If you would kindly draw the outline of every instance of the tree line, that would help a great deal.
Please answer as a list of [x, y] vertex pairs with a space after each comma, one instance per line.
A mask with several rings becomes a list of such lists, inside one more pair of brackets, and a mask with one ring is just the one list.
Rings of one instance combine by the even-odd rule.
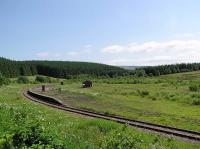
[[180, 64], [166, 65], [154, 66], [150, 66], [146, 67], [136, 68], [135, 72], [139, 75], [141, 75], [146, 76], [144, 75], [152, 76], [156, 76], [168, 74], [179, 73], [184, 72], [188, 72], [200, 70], [200, 63], [182, 63]]
[[0, 58], [0, 71], [4, 76], [12, 78], [13, 77], [22, 76], [39, 75], [43, 75], [60, 78], [70, 78], [77, 75], [84, 74], [89, 74], [95, 76], [106, 76], [113, 77], [116, 75], [122, 75], [127, 71], [123, 69], [118, 67], [95, 63], [83, 62], [79, 62], [59, 61], [16, 61], [3, 58]]
[[79, 75], [86, 74], [96, 77], [101, 76], [111, 77], [120, 76], [134, 75], [137, 76], [156, 76], [168, 74], [178, 73], [183, 72], [187, 72], [200, 70], [200, 63], [186, 63], [170, 65], [150, 66], [137, 68], [134, 70], [125, 70], [125, 69], [113, 66], [102, 64], [86, 62], [82, 62], [60, 61], [19, 61], [11, 60], [4, 58], [0, 57], [0, 72], [3, 76], [11, 78], [14, 77], [23, 76], [40, 75], [44, 75], [52, 77], [69, 79]]

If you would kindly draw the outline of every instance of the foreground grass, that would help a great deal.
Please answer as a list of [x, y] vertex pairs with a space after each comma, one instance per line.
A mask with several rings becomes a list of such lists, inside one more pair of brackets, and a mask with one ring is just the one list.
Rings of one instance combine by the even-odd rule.
[[88, 118], [64, 112], [31, 102], [22, 98], [20, 94], [20, 90], [25, 87], [30, 87], [30, 85], [15, 85], [13, 84], [8, 86], [0, 88], [0, 148], [51, 148], [99, 148], [182, 148], [198, 148], [200, 144], [194, 144], [178, 141], [168, 138], [164, 138], [158, 135], [147, 133], [141, 132], [137, 130], [111, 122], [102, 120]]

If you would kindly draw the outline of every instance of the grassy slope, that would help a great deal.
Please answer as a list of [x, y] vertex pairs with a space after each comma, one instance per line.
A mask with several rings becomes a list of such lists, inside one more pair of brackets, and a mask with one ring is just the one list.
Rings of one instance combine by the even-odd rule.
[[[194, 145], [195, 144], [186, 143], [175, 141], [171, 139], [165, 139], [157, 135], [147, 133], [143, 133], [135, 130], [131, 128], [122, 129], [122, 125], [102, 120], [93, 119], [89, 119], [85, 117], [80, 116], [67, 113], [28, 101], [21, 97], [20, 90], [25, 87], [31, 87], [31, 85], [20, 85], [13, 84], [6, 86], [0, 88], [0, 133], [0, 148], [12, 148], [14, 141], [21, 145], [17, 148], [30, 145], [30, 139], [34, 140], [33, 142], [37, 142], [36, 140], [39, 140], [41, 144], [45, 142], [55, 148], [63, 147], [66, 148], [99, 148], [100, 146], [103, 148], [108, 148], [108, 146], [117, 145], [125, 143], [130, 144], [130, 142], [135, 146], [139, 148], [194, 148], [198, 148], [198, 144]], [[37, 144], [33, 147], [38, 148]], [[29, 141], [27, 144], [27, 140]]]
[[[151, 78], [147, 78], [135, 79], [140, 82], [133, 84], [127, 84], [127, 82], [134, 82], [134, 78], [131, 78], [127, 81], [127, 78], [97, 80], [93, 88], [85, 89], [80, 88], [80, 82], [75, 83], [67, 84], [62, 87], [62, 91], [61, 95], [56, 89], [52, 92], [46, 92], [46, 93], [57, 97], [63, 100], [66, 104], [73, 106], [80, 107], [97, 111], [121, 115], [135, 119], [137, 119], [162, 124], [193, 130], [200, 131], [200, 106], [191, 104], [193, 100], [199, 100], [200, 95], [199, 92], [193, 92], [189, 91], [188, 86], [192, 84], [196, 84], [200, 85], [199, 79], [200, 79], [200, 71], [194, 72], [178, 74], [169, 75]], [[150, 94], [146, 95], [143, 95], [142, 91], [146, 91]], [[60, 86], [55, 87], [59, 88]]]

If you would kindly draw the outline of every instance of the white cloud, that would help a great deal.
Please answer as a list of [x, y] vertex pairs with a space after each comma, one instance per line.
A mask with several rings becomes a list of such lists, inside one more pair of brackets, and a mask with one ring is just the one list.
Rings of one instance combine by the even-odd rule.
[[130, 43], [122, 45], [118, 44], [110, 45], [106, 47], [101, 49], [100, 51], [92, 50], [91, 46], [82, 46], [82, 50], [62, 51], [50, 51], [40, 52], [36, 54], [40, 59], [61, 60], [91, 61], [96, 62], [104, 63], [112, 65], [151, 65], [170, 64], [186, 62], [200, 62], [200, 39], [191, 39], [189, 40], [170, 40], [162, 42], [158, 41], [150, 41], [141, 43], [135, 42]]
[[106, 47], [102, 49], [102, 52], [107, 53], [119, 53], [124, 51], [125, 49], [125, 47], [117, 45], [113, 45]]
[[105, 55], [112, 57], [111, 59], [107, 58], [106, 64], [107, 63], [113, 65], [151, 65], [168, 64], [186, 62], [200, 62], [200, 40], [169, 40], [171, 41], [160, 42], [156, 41], [152, 41], [141, 43], [137, 43], [135, 42], [124, 45], [111, 45], [106, 47], [101, 50], [101, 52]]
[[36, 57], [37, 56], [41, 58], [45, 58], [49, 56], [49, 52], [38, 52], [40, 53], [36, 53]]
[[177, 52], [181, 51], [190, 50], [200, 50], [200, 40], [170, 40], [172, 41], [163, 42], [159, 42], [153, 41], [142, 43], [132, 43], [125, 45], [113, 45], [106, 47], [101, 50], [104, 53], [122, 53], [126, 52], [129, 53], [146, 52], [166, 52], [169, 50]]

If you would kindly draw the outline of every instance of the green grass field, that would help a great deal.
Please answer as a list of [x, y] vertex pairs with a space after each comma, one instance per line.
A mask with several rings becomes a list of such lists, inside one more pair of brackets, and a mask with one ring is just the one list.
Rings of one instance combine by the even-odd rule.
[[[23, 84], [11, 83], [10, 85], [0, 87], [0, 148], [63, 148], [95, 148], [93, 149], [102, 148], [108, 149], [123, 148], [153, 148], [177, 148], [184, 149], [193, 148], [200, 148], [199, 144], [177, 140], [165, 137], [158, 134], [143, 131], [136, 129], [112, 122], [98, 119], [90, 118], [61, 111], [38, 104], [25, 99], [21, 95], [21, 90], [24, 88], [29, 88], [35, 86], [35, 84]], [[198, 92], [192, 93], [188, 90], [188, 85], [184, 80], [176, 90], [172, 84], [160, 77], [161, 78], [129, 78], [107, 79], [95, 79], [94, 87], [89, 89], [84, 89], [80, 88], [80, 80], [71, 80], [65, 81], [65, 85], [61, 87], [58, 83], [50, 84], [56, 88], [53, 92], [46, 92], [49, 94], [55, 95], [62, 98], [68, 104], [79, 107], [105, 112], [123, 115], [128, 117], [166, 124], [175, 125], [180, 123], [180, 127], [188, 128], [196, 130], [199, 130], [199, 106], [193, 104], [185, 99], [177, 98], [179, 92], [180, 96], [182, 92], [190, 98], [190, 94], [198, 94]], [[157, 93], [162, 92], [173, 94], [175, 94], [175, 100], [164, 98], [164, 95], [157, 96]], [[167, 76], [168, 80], [176, 81], [176, 76]], [[134, 80], [139, 80], [135, 85], [130, 83]], [[149, 94], [143, 92], [148, 90]], [[62, 88], [60, 93], [58, 88]], [[154, 95], [156, 99], [152, 99]]]
[[189, 86], [194, 85], [199, 88], [200, 84], [199, 77], [200, 79], [200, 72], [185, 73], [169, 75], [157, 77], [149, 78], [134, 78], [102, 79], [94, 80], [94, 85], [92, 88], [88, 88], [84, 89], [80, 87], [82, 82], [66, 82], [64, 86], [58, 85], [54, 87], [54, 90], [45, 92], [45, 94], [51, 95], [56, 97], [62, 100], [67, 104], [71, 106], [79, 107], [96, 111], [100, 112], [120, 115], [131, 118], [161, 124], [182, 128], [193, 130], [200, 131], [200, 94], [198, 90], [194, 92], [189, 90]]

